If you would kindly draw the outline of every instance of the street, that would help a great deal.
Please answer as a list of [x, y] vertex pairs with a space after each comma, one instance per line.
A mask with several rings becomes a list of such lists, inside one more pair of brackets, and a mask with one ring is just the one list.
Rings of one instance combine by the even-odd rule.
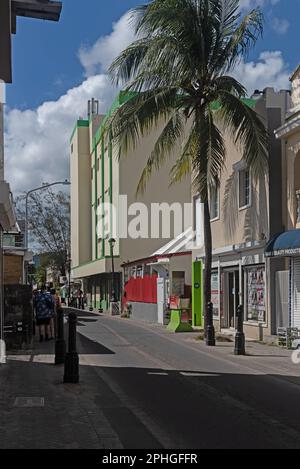
[[[53, 343], [41, 344], [33, 354], [11, 356], [6, 367], [0, 368], [0, 376], [4, 385], [1, 391], [0, 410], [4, 414], [0, 424], [1, 448], [126, 448], [134, 449], [185, 448], [300, 448], [300, 412], [298, 403], [300, 379], [300, 367], [291, 363], [290, 352], [273, 347], [247, 342], [247, 357], [234, 357], [232, 343], [219, 343], [215, 349], [208, 349], [203, 342], [196, 340], [198, 332], [176, 335], [157, 325], [148, 325], [140, 322], [84, 312], [80, 314], [78, 320], [78, 347], [80, 354], [80, 385], [61, 385], [63, 367], [53, 367]], [[43, 397], [45, 403], [35, 407], [33, 400], [28, 406], [16, 404], [16, 397]]]

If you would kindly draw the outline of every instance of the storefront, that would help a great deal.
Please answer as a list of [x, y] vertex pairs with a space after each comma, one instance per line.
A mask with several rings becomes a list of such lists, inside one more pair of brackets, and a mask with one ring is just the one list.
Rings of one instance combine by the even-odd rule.
[[287, 327], [300, 328], [300, 230], [292, 230], [283, 233], [277, 236], [270, 241], [266, 249], [266, 257], [271, 258], [286, 258], [289, 266], [288, 275], [289, 279], [288, 286], [289, 284], [288, 301], [288, 322]]
[[220, 322], [220, 329], [236, 329], [237, 316], [236, 314], [239, 305], [244, 305], [244, 321], [250, 325], [267, 324], [266, 307], [266, 273], [264, 264], [254, 265], [242, 265], [240, 262], [238, 265], [229, 267], [224, 266], [220, 263], [220, 270], [213, 270], [211, 278], [211, 290], [214, 320]]
[[[265, 258], [264, 254], [266, 242], [253, 242], [214, 250], [213, 255], [211, 281], [211, 299], [213, 306], [213, 315], [216, 331], [221, 331], [228, 330], [233, 332], [237, 326], [237, 312], [239, 306], [243, 306], [244, 318], [244, 329], [247, 337], [255, 339], [259, 339], [263, 336], [272, 334], [271, 304], [275, 289], [269, 280], [269, 271], [270, 267]], [[203, 259], [201, 256], [195, 259], [198, 260]]]

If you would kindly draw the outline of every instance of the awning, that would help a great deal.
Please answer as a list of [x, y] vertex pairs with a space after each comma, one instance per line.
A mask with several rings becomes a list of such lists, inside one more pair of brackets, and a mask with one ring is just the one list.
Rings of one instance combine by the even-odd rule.
[[300, 229], [297, 230], [293, 230], [282, 233], [274, 237], [268, 244], [265, 251], [265, 257], [289, 257], [300, 256]]

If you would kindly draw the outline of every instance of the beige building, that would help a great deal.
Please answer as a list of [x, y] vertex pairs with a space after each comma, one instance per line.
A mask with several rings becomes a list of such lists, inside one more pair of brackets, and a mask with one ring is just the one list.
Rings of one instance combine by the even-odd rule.
[[273, 238], [270, 243], [267, 250], [267, 255], [272, 259], [278, 259], [285, 264], [285, 270], [282, 274], [285, 279], [285, 292], [284, 296], [288, 309], [288, 320], [286, 326], [300, 329], [300, 218], [300, 67], [299, 65], [290, 78], [291, 82], [291, 103], [287, 111], [284, 124], [276, 130], [276, 136], [282, 143], [286, 151], [286, 172], [282, 174], [284, 186], [284, 198], [287, 208], [286, 224], [280, 235]]
[[[98, 116], [96, 100], [90, 103], [88, 120], [78, 120], [70, 141], [71, 201], [71, 240], [72, 274], [75, 279], [83, 279], [90, 306], [107, 310], [114, 289], [118, 298], [120, 297], [121, 271], [122, 264], [149, 256], [175, 237], [178, 233], [183, 232], [190, 220], [184, 222], [176, 218], [176, 212], [171, 208], [167, 217], [160, 214], [158, 224], [151, 223], [151, 204], [155, 204], [156, 211], [161, 203], [169, 204], [179, 203], [183, 210], [184, 203], [189, 204], [191, 197], [189, 180], [187, 179], [173, 186], [169, 187], [169, 172], [176, 159], [176, 155], [158, 172], [153, 175], [143, 195], [136, 197], [137, 183], [159, 133], [159, 129], [143, 138], [134, 150], [127, 156], [119, 155], [119, 148], [114, 147], [109, 138], [104, 133], [104, 126], [107, 116], [131, 97], [121, 92], [106, 116]], [[112, 252], [109, 242], [113, 237], [116, 241], [113, 252], [115, 276], [113, 280]], [[167, 226], [172, 225], [170, 232], [163, 233], [163, 223]], [[148, 223], [139, 223], [139, 217], [146, 216]], [[167, 220], [168, 216], [174, 221], [173, 225]], [[143, 208], [135, 204], [143, 204]]]
[[[220, 185], [211, 191], [210, 198], [211, 221], [213, 248], [212, 299], [214, 307], [214, 319], [217, 330], [236, 328], [236, 312], [239, 305], [244, 305], [244, 327], [246, 335], [258, 339], [275, 333], [282, 320], [288, 313], [283, 302], [277, 307], [279, 302], [276, 296], [276, 283], [280, 280], [277, 272], [286, 270], [284, 260], [273, 259], [266, 261], [264, 254], [268, 240], [285, 229], [286, 223], [286, 207], [285, 176], [288, 164], [284, 146], [275, 137], [274, 132], [284, 121], [286, 111], [289, 107], [290, 95], [288, 91], [275, 92], [270, 87], [261, 92], [257, 91], [252, 99], [247, 100], [247, 104], [256, 110], [266, 124], [271, 137], [269, 159], [269, 177], [261, 177], [259, 181], [254, 180], [250, 171], [243, 162], [241, 151], [235, 147], [230, 136], [225, 134], [227, 150], [226, 166], [221, 176]], [[199, 197], [195, 196], [194, 201], [194, 226], [197, 242], [201, 242], [202, 210]], [[203, 259], [203, 248], [193, 249], [193, 261]]]

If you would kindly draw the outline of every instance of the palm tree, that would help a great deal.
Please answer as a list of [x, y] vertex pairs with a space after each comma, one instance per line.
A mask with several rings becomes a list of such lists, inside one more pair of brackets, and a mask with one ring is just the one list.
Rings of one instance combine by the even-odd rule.
[[[246, 95], [246, 88], [230, 75], [238, 61], [246, 56], [262, 33], [263, 18], [260, 9], [254, 9], [245, 16], [241, 16], [239, 0], [154, 0], [131, 11], [137, 39], [119, 55], [110, 67], [110, 74], [117, 85], [126, 83], [126, 91], [131, 93], [131, 98], [116, 111], [108, 121], [109, 131], [124, 153], [135, 147], [140, 139], [164, 121], [163, 128], [148, 159], [137, 188], [137, 192], [144, 190], [146, 184], [154, 169], [158, 170], [167, 157], [171, 156], [174, 148], [180, 141], [182, 151], [170, 175], [172, 181], [177, 181], [191, 171], [194, 186], [199, 194], [204, 205], [204, 232], [205, 254], [204, 296], [206, 333], [212, 328], [211, 293], [212, 236], [210, 221], [209, 190], [218, 182], [226, 161], [226, 149], [224, 141], [224, 130], [231, 133], [233, 141], [243, 150], [243, 157], [255, 178], [267, 170], [268, 136], [262, 120], [243, 100]], [[208, 345], [214, 345], [214, 336], [207, 340]]]

